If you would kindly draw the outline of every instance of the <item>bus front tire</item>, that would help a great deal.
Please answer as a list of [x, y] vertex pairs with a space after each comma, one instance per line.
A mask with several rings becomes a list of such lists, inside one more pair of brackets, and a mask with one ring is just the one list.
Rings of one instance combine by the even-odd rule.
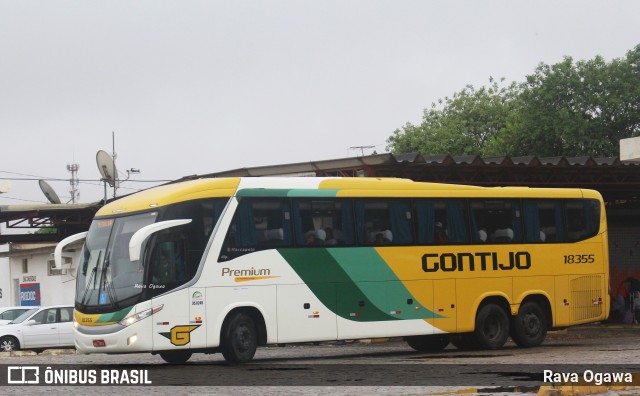
[[440, 351], [444, 349], [448, 346], [449, 342], [449, 336], [445, 334], [438, 334], [434, 335], [428, 335], [414, 336], [404, 337], [408, 345], [415, 350], [421, 352], [435, 352]]
[[525, 302], [520, 308], [517, 315], [512, 322], [511, 337], [516, 344], [521, 347], [533, 347], [538, 346], [544, 341], [548, 329], [547, 318], [542, 308], [534, 302]]
[[482, 349], [499, 349], [504, 345], [509, 336], [509, 319], [505, 311], [497, 304], [490, 303], [481, 307], [477, 314], [474, 335], [477, 346]]
[[226, 361], [230, 363], [244, 363], [250, 361], [254, 356], [257, 349], [258, 340], [255, 322], [251, 316], [242, 312], [237, 312], [227, 322], [224, 328], [221, 339], [221, 352]]
[[188, 361], [192, 355], [192, 352], [188, 351], [167, 351], [159, 353], [160, 357], [166, 362], [172, 364], [180, 364], [184, 363]]

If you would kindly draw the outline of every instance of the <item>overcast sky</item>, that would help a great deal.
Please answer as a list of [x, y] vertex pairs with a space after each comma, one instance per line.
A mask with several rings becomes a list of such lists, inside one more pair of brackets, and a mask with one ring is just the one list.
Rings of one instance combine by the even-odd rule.
[[[80, 202], [92, 202], [103, 198], [95, 159], [97, 150], [111, 151], [114, 131], [118, 169], [140, 168], [134, 180], [171, 180], [185, 176], [248, 167], [358, 156], [360, 152], [349, 147], [370, 145], [384, 153], [387, 138], [406, 122], [420, 123], [423, 109], [439, 99], [462, 89], [467, 84], [486, 85], [490, 76], [520, 82], [541, 62], [553, 65], [567, 55], [575, 59], [620, 58], [640, 42], [640, 2], [634, 0], [596, 1], [399, 1], [352, 0], [232, 1], [0, 0], [0, 178], [46, 178], [64, 202], [69, 199], [69, 183], [50, 179], [68, 179], [67, 164], [79, 163]], [[12, 191], [0, 195], [0, 205], [46, 202], [35, 180], [12, 180]], [[119, 194], [126, 194], [154, 183], [124, 182]]]

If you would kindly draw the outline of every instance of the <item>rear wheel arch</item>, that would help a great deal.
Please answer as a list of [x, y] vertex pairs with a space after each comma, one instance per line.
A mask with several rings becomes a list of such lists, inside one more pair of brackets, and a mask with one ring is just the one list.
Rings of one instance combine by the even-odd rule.
[[501, 348], [509, 337], [510, 329], [510, 306], [508, 301], [505, 297], [499, 296], [491, 296], [484, 299], [480, 304], [476, 312], [474, 326], [474, 331], [471, 336], [476, 346], [482, 349], [496, 349]]
[[543, 311], [546, 317], [547, 321], [547, 325], [550, 330], [553, 326], [553, 316], [552, 307], [549, 299], [546, 295], [540, 294], [533, 294], [525, 297], [520, 304], [520, 306], [524, 305], [525, 303], [532, 302], [537, 304]]

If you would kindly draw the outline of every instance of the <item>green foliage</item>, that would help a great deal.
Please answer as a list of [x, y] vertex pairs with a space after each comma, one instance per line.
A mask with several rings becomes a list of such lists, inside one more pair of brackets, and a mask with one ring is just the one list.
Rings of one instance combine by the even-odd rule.
[[417, 151], [425, 155], [445, 154], [460, 155], [469, 154], [488, 155], [591, 156], [618, 156], [619, 139], [640, 135], [640, 45], [627, 53], [626, 59], [615, 59], [608, 64], [600, 55], [591, 60], [574, 62], [569, 56], [556, 65], [540, 64], [524, 83], [504, 85], [504, 78], [498, 82], [490, 78], [490, 86], [477, 89], [469, 85], [449, 98], [442, 99], [424, 111], [422, 123], [418, 125], [407, 124], [393, 133], [388, 139], [388, 149], [396, 153]]
[[46, 228], [41, 228], [36, 231], [35, 234], [55, 234], [57, 233], [57, 229], [52, 227], [44, 227]]
[[401, 129], [396, 130], [388, 140], [389, 146], [393, 152], [408, 152], [417, 151], [426, 154], [454, 153], [458, 155], [479, 153], [491, 156], [491, 149], [497, 145], [497, 140], [507, 124], [507, 119], [511, 113], [518, 89], [516, 84], [502, 86], [504, 79], [499, 82], [490, 78], [490, 86], [477, 89], [470, 85], [466, 86], [462, 91], [455, 93], [452, 98], [446, 97], [433, 104], [430, 109], [425, 109], [422, 122], [418, 127], [409, 123]]

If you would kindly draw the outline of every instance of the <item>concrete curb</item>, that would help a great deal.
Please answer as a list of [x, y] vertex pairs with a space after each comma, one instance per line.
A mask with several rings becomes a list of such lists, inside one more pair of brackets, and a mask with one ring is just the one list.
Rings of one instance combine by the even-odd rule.
[[[35, 356], [40, 355], [34, 351], [27, 350], [22, 351], [0, 352], [0, 358], [17, 357], [31, 356]], [[77, 351], [74, 349], [47, 349], [39, 354], [42, 355], [48, 355], [52, 356], [65, 355], [70, 355], [77, 354]]]

